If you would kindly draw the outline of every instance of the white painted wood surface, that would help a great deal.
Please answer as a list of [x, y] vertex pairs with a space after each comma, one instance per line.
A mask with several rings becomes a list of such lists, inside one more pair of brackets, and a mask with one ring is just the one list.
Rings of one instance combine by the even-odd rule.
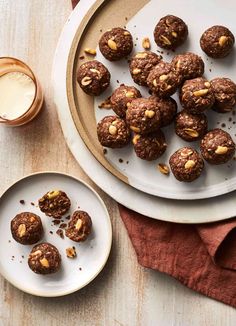
[[0, 127], [0, 160], [1, 174], [0, 191], [2, 192], [6, 187], [19, 178], [32, 172], [47, 170], [63, 171], [80, 177], [95, 187], [104, 199], [111, 215], [113, 226], [113, 247], [108, 263], [103, 271], [89, 286], [74, 294], [66, 297], [51, 299], [40, 298], [27, 295], [11, 286], [1, 276], [0, 281], [0, 326], [57, 325], [74, 325], [87, 326], [100, 325], [111, 326], [115, 325], [132, 326], [167, 326], [171, 325], [186, 326], [232, 326], [236, 324], [236, 311], [230, 307], [205, 297], [186, 288], [171, 278], [160, 273], [142, 268], [137, 263], [135, 254], [119, 216], [115, 202], [99, 190], [85, 175], [71, 155], [65, 143], [57, 117], [56, 109], [53, 104], [50, 80], [51, 66], [56, 45], [60, 32], [71, 10], [70, 0], [0, 0], [0, 56], [15, 56], [27, 62], [35, 72], [42, 83], [45, 94], [45, 104], [44, 109], [37, 119], [28, 125], [15, 129]]

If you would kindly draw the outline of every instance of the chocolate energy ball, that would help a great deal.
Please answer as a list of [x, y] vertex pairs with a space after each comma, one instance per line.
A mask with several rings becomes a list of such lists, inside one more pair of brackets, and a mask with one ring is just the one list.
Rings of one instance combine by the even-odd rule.
[[138, 157], [144, 160], [150, 161], [155, 160], [161, 156], [165, 151], [167, 147], [167, 146], [164, 134], [161, 130], [156, 131], [158, 132], [154, 132], [146, 135], [142, 135], [136, 134], [133, 138], [133, 143], [135, 152]]
[[42, 238], [43, 234], [43, 228], [41, 220], [39, 216], [30, 212], [23, 212], [21, 213], [16, 215], [12, 221], [11, 222], [11, 232], [14, 239], [18, 242], [24, 245], [27, 245], [34, 244], [40, 240]]
[[191, 182], [197, 179], [201, 174], [204, 167], [204, 163], [199, 153], [195, 150], [189, 147], [183, 147], [175, 152], [170, 158], [169, 162], [172, 172], [177, 180], [185, 182]]
[[123, 84], [122, 84], [115, 90], [111, 96], [110, 100], [113, 110], [118, 116], [123, 117], [125, 116], [127, 108], [131, 103], [133, 99], [142, 97], [141, 96], [141, 94], [139, 90], [132, 86], [127, 86]]
[[155, 131], [159, 129], [161, 125], [161, 114], [155, 102], [152, 100], [144, 98], [140, 98], [132, 101], [131, 105], [128, 108], [126, 112], [126, 121], [131, 130], [137, 133], [142, 134], [146, 134]]
[[176, 55], [173, 59], [172, 62], [173, 69], [180, 75], [182, 80], [193, 79], [199, 77], [201, 77], [204, 73], [204, 63], [201, 57], [193, 53], [189, 52], [185, 53]]
[[125, 29], [118, 27], [114, 28], [112, 28], [112, 29], [105, 32], [101, 37], [99, 41], [99, 47], [101, 52], [106, 59], [110, 61], [116, 61], [121, 59], [125, 57], [130, 54], [133, 48], [133, 41], [131, 33]]
[[139, 84], [137, 85], [147, 86], [147, 79], [148, 75], [152, 68], [156, 66], [157, 64], [161, 62], [162, 58], [162, 56], [158, 55], [155, 53], [148, 51], [144, 52], [140, 52], [134, 55], [131, 59], [129, 66], [130, 72], [133, 79], [135, 83]]
[[195, 141], [200, 139], [206, 134], [207, 130], [208, 123], [207, 122], [207, 117], [203, 114], [194, 115], [184, 110], [177, 114], [175, 120], [175, 131], [178, 136], [184, 140], [190, 142]]
[[160, 20], [156, 26], [154, 32], [154, 38], [157, 45], [162, 48], [172, 50], [176, 49], [177, 47], [181, 45], [186, 41], [188, 34], [188, 28], [184, 21], [180, 18], [172, 15], [168, 15], [164, 17], [160, 19]]
[[30, 268], [34, 273], [41, 274], [50, 274], [54, 273], [58, 271], [61, 265], [61, 256], [57, 248], [51, 244], [49, 243], [42, 243], [33, 247], [33, 248], [28, 258], [28, 264]]
[[85, 241], [91, 232], [92, 225], [92, 221], [90, 217], [87, 212], [81, 211], [75, 211], [72, 216], [68, 224], [68, 227], [65, 232], [66, 236], [72, 240], [76, 242], [80, 242]]
[[200, 41], [200, 45], [202, 49], [209, 57], [216, 58], [223, 58], [227, 56], [231, 51], [234, 45], [235, 41], [234, 35], [232, 33], [229, 29], [223, 26], [219, 26], [217, 25], [211, 27], [205, 31], [201, 37]]
[[162, 62], [161, 62], [153, 68], [150, 72], [147, 79], [147, 84], [151, 91], [160, 97], [168, 97], [172, 95], [176, 92], [181, 80], [177, 72], [175, 71], [170, 63]]
[[94, 60], [85, 63], [80, 66], [77, 73], [77, 80], [82, 90], [89, 95], [96, 96], [100, 95], [100, 94], [106, 90], [110, 83], [110, 74], [108, 70], [101, 62]]
[[226, 132], [220, 129], [215, 129], [213, 130], [208, 132], [202, 140], [200, 146], [201, 152], [203, 157], [208, 163], [216, 165], [225, 163], [229, 161], [234, 156], [235, 152], [235, 144], [232, 139], [230, 135]]
[[236, 85], [233, 81], [228, 78], [215, 78], [210, 82], [214, 93], [215, 99], [215, 103], [213, 107], [213, 111], [214, 110], [221, 113], [226, 113], [232, 111], [233, 107], [235, 106], [236, 100]]
[[193, 114], [200, 114], [202, 113], [213, 106], [215, 99], [213, 91], [211, 84], [204, 78], [200, 77], [194, 79], [185, 81], [181, 89], [180, 94], [180, 101], [183, 107], [189, 112]]
[[97, 131], [98, 139], [102, 146], [113, 148], [120, 148], [125, 146], [129, 143], [130, 139], [130, 131], [125, 121], [122, 119], [116, 116], [107, 116], [101, 120], [98, 124], [97, 127]]
[[163, 99], [164, 98], [158, 98], [157, 96], [153, 95], [149, 97], [149, 99], [154, 100], [161, 114], [161, 127], [164, 127], [172, 123], [177, 112], [177, 105], [176, 101], [172, 98], [171, 97]]
[[59, 218], [60, 219], [70, 208], [71, 204], [70, 200], [66, 194], [66, 193], [60, 190], [54, 190], [47, 192], [38, 202], [40, 210], [48, 216], [55, 218]]

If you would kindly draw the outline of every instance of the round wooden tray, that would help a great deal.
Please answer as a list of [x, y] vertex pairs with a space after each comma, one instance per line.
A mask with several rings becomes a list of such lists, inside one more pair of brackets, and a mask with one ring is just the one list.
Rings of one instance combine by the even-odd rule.
[[52, 75], [52, 81], [54, 92], [54, 100], [57, 107], [59, 118], [66, 141], [75, 158], [86, 173], [100, 188], [118, 202], [135, 211], [147, 216], [161, 220], [179, 223], [203, 223], [226, 219], [236, 215], [235, 192], [215, 198], [193, 201], [188, 201], [170, 200], [149, 195], [138, 190], [121, 181], [105, 169], [94, 157], [85, 145], [76, 127], [70, 111], [67, 95], [67, 87], [66, 83], [67, 71], [67, 63], [72, 41], [83, 17], [89, 8], [94, 4], [95, 0], [85, 0], [80, 2], [73, 12], [70, 16], [61, 34], [55, 54]]
[[[97, 139], [96, 128], [97, 121], [106, 115], [114, 114], [114, 111], [100, 110], [98, 106], [117, 86], [117, 80], [126, 84], [134, 84], [129, 74], [126, 60], [115, 63], [108, 62], [98, 50], [96, 59], [103, 62], [108, 68], [113, 78], [109, 89], [101, 96], [95, 99], [83, 93], [76, 80], [76, 72], [81, 63], [92, 58], [84, 55], [84, 48], [96, 48], [102, 32], [113, 26], [123, 26], [127, 24], [127, 28], [131, 31], [135, 41], [135, 51], [142, 50], [141, 43], [142, 36], [148, 35], [151, 39], [152, 51], [158, 50], [152, 38], [152, 32], [158, 18], [170, 12], [182, 17], [188, 24], [190, 36], [188, 42], [178, 50], [179, 52], [190, 51], [203, 55], [198, 41], [202, 32], [208, 25], [215, 22], [227, 25], [234, 31], [232, 16], [228, 15], [223, 15], [221, 6], [214, 5], [214, 1], [209, 1], [209, 10], [213, 5], [214, 11], [207, 16], [202, 14], [201, 25], [193, 24], [196, 14], [195, 7], [186, 0], [175, 2], [168, 0], [164, 2], [155, 0], [134, 0], [130, 1], [118, 0], [111, 1], [97, 0], [87, 12], [77, 30], [71, 46], [67, 68], [67, 93], [70, 109], [77, 129], [85, 144], [97, 160], [111, 173], [122, 181], [138, 189], [150, 194], [167, 198], [180, 199], [197, 199], [213, 197], [235, 190], [236, 186], [236, 165], [234, 161], [218, 167], [206, 165], [204, 174], [194, 183], [179, 183], [172, 174], [168, 178], [157, 171], [157, 163], [167, 163], [171, 154], [181, 147], [190, 145], [175, 135], [173, 125], [163, 129], [167, 137], [168, 148], [166, 152], [159, 160], [152, 162], [146, 162], [139, 159], [135, 155], [131, 145], [121, 150], [108, 150], [105, 156], [103, 150]], [[205, 74], [209, 79], [217, 76], [217, 74], [234, 78], [232, 70], [235, 66], [234, 53], [224, 60], [214, 60], [204, 57], [206, 65]], [[227, 126], [226, 130], [235, 138], [235, 126], [233, 122], [234, 118], [229, 122], [229, 115], [221, 115], [214, 112], [208, 112], [209, 128], [215, 128], [223, 124]], [[174, 54], [163, 52], [164, 59], [170, 61]], [[147, 88], [139, 87], [142, 94], [148, 96]], [[199, 149], [198, 143], [190, 143], [192, 147]], [[158, 8], [157, 16], [151, 15], [155, 8]], [[203, 4], [205, 0], [198, 0]]]

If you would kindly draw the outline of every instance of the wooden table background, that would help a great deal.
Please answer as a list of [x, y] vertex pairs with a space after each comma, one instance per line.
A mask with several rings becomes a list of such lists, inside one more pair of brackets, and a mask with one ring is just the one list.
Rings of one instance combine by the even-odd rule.
[[0, 188], [1, 192], [13, 182], [29, 173], [46, 170], [52, 170], [70, 173], [83, 179], [95, 187], [103, 198], [109, 210], [113, 226], [113, 245], [110, 257], [106, 266], [100, 275], [89, 285], [80, 291], [69, 296], [51, 299], [35, 297], [25, 294], [12, 286], [0, 276], [0, 326], [74, 325], [87, 326], [93, 325], [162, 326], [176, 325], [183, 326], [223, 326], [236, 325], [236, 311], [230, 307], [205, 297], [186, 288], [173, 279], [160, 273], [142, 268], [137, 263], [136, 257], [124, 227], [119, 216], [116, 203], [95, 186], [83, 172], [68, 150], [61, 130], [53, 100], [51, 82], [51, 69], [55, 49], [60, 32], [71, 10], [70, 0], [0, 0], [0, 56], [14, 56], [27, 62], [32, 68], [42, 83], [45, 94], [45, 102], [44, 109], [36, 119], [28, 125], [13, 129], [0, 126], [0, 165], [1, 171]]

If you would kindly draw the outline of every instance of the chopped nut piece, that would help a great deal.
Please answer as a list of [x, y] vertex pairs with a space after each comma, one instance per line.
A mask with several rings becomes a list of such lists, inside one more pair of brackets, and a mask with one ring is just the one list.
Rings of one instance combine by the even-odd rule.
[[153, 118], [155, 114], [156, 113], [152, 110], [146, 110], [145, 112], [145, 116], [149, 118]]
[[40, 259], [40, 261], [41, 265], [47, 268], [49, 268], [49, 263], [47, 259], [45, 258], [44, 258]]
[[133, 69], [132, 73], [135, 75], [140, 73], [141, 71], [142, 70], [138, 68], [134, 68], [136, 69]]
[[110, 125], [109, 128], [109, 133], [112, 135], [116, 135], [117, 134], [117, 130], [116, 126], [112, 125]]
[[66, 248], [66, 254], [68, 258], [75, 258], [77, 255], [75, 247], [68, 247], [70, 248]]
[[127, 31], [125, 31], [124, 34], [126, 36], [130, 35], [131, 34]]
[[177, 33], [173, 31], [172, 33], [171, 33], [173, 37], [177, 38], [178, 34]]
[[223, 45], [227, 42], [228, 38], [227, 36], [221, 36], [219, 39], [219, 45], [221, 46], [225, 46]]
[[215, 151], [216, 154], [222, 155], [228, 152], [228, 147], [224, 146], [218, 146], [216, 150]]
[[188, 160], [185, 164], [185, 169], [189, 169], [193, 168], [196, 164], [195, 161], [192, 160]]
[[140, 138], [140, 134], [139, 136], [138, 134], [134, 136], [132, 141], [135, 146]]
[[176, 63], [176, 68], [179, 69], [181, 64], [181, 60], [178, 60]]
[[167, 165], [160, 163], [159, 162], [158, 167], [159, 171], [163, 174], [168, 175], [169, 173], [169, 167]]
[[159, 78], [160, 81], [165, 81], [168, 77], [168, 75], [161, 75]]
[[126, 97], [131, 98], [133, 98], [134, 97], [134, 93], [130, 91], [129, 91], [125, 93]]
[[146, 58], [147, 54], [146, 52], [141, 52], [139, 53], [138, 53], [134, 56], [137, 58], [142, 58], [140, 59]]
[[34, 256], [41, 255], [42, 254], [41, 250], [38, 250], [34, 252], [29, 255]]
[[92, 80], [90, 77], [86, 76], [82, 79], [81, 84], [84, 86], [89, 86], [87, 85], [91, 84]]
[[20, 224], [18, 228], [18, 231], [19, 237], [23, 237], [25, 235], [26, 231], [26, 225], [24, 224]]
[[208, 88], [212, 85], [208, 82], [205, 82], [204, 85]]
[[148, 37], [145, 37], [142, 41], [142, 45], [144, 49], [148, 49], [147, 50], [151, 48], [151, 46], [150, 41]]
[[153, 81], [153, 84], [156, 88], [157, 86], [157, 82], [155, 78]]
[[91, 55], [96, 55], [96, 50], [94, 49], [89, 48], [85, 48], [84, 52]]
[[117, 50], [117, 45], [115, 41], [111, 39], [110, 40], [109, 38], [108, 43], [109, 48], [115, 51]]
[[207, 94], [209, 90], [207, 89], [203, 89], [193, 92], [193, 95], [196, 96], [203, 96]]
[[194, 138], [200, 137], [199, 136], [199, 134], [196, 130], [188, 128], [185, 128], [184, 131], [186, 134]]
[[186, 158], [193, 154], [193, 151], [189, 150], [188, 152], [181, 152], [181, 156], [185, 158]]
[[34, 222], [35, 221], [35, 217], [31, 216], [30, 218], [30, 222]]
[[98, 107], [98, 108], [105, 109], [111, 109], [112, 107], [110, 100], [110, 96], [109, 98], [105, 99], [105, 101], [101, 103]]
[[161, 35], [160, 39], [162, 40], [164, 44], [169, 45], [171, 45], [171, 43], [169, 39], [163, 35]]
[[98, 69], [91, 68], [90, 71], [94, 73], [98, 73], [96, 74], [100, 75], [100, 71], [96, 70]]
[[83, 223], [81, 219], [78, 219], [75, 226], [76, 229], [79, 230], [81, 229]]
[[130, 129], [135, 132], [138, 133], [140, 132], [140, 128], [134, 126], [130, 126]]
[[48, 199], [52, 199], [56, 197], [60, 194], [60, 191], [58, 190], [55, 190], [51, 191], [47, 193], [47, 197]]

